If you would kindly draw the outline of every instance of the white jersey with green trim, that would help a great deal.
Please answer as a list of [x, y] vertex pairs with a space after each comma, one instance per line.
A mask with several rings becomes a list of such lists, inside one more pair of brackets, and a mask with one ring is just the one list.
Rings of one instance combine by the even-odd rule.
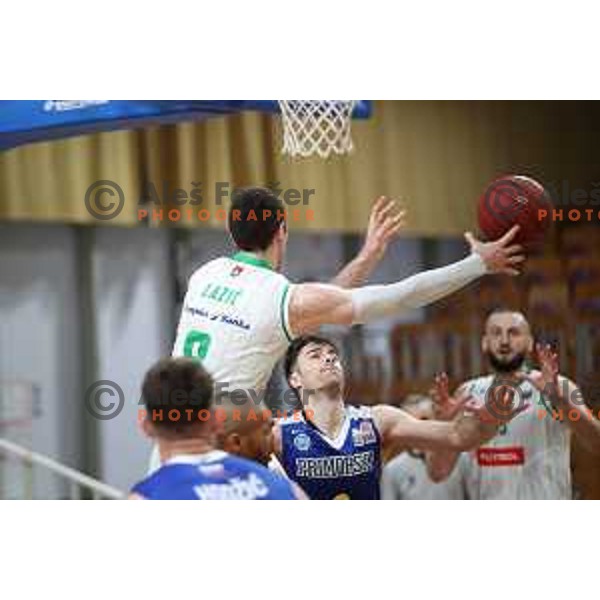
[[[286, 277], [274, 271], [268, 261], [246, 252], [240, 252], [232, 257], [222, 257], [209, 262], [196, 270], [190, 278], [187, 292], [185, 296], [172, 355], [198, 358], [215, 380], [215, 394], [244, 390], [251, 394], [252, 401], [257, 403], [256, 410], [263, 409], [258, 403], [264, 399], [265, 390], [275, 364], [284, 354], [291, 340], [288, 318], [290, 283]], [[153, 472], [161, 466], [156, 444], [150, 457], [149, 472]]]
[[290, 284], [286, 277], [274, 271], [268, 261], [246, 252], [240, 252], [232, 257], [222, 257], [205, 264], [194, 272], [189, 281], [189, 286], [184, 301], [172, 355], [198, 358], [220, 386], [219, 391], [225, 392], [237, 389], [264, 391], [276, 363], [284, 354], [291, 340], [288, 318], [289, 292]]
[[[475, 451], [463, 455], [462, 467], [467, 494], [470, 499], [568, 499], [572, 498], [570, 463], [570, 430], [567, 424], [553, 418], [552, 409], [537, 389], [525, 381], [519, 385], [520, 402], [526, 403], [528, 407], [507, 424], [501, 426], [498, 435]], [[466, 392], [480, 402], [485, 402], [490, 389], [502, 384], [493, 374], [468, 381], [464, 385]]]

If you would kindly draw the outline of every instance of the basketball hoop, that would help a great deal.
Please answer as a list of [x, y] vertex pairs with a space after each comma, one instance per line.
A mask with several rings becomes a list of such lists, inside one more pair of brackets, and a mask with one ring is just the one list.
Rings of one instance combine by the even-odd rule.
[[342, 155], [350, 152], [353, 148], [351, 136], [351, 118], [356, 101], [326, 100], [279, 100], [283, 125], [283, 144], [282, 153], [295, 157], [308, 157], [316, 154], [322, 158], [327, 158], [332, 153]]

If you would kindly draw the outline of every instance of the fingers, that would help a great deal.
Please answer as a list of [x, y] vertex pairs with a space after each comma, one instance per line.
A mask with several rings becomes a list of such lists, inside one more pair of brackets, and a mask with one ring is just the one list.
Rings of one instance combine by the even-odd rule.
[[521, 270], [517, 267], [521, 266], [519, 261], [513, 263], [509, 261], [508, 265], [498, 271], [498, 272], [506, 274], [512, 276], [517, 276], [521, 274]]
[[518, 225], [514, 225], [503, 237], [498, 240], [498, 241], [501, 245], [505, 245], [509, 242], [513, 240], [519, 231], [520, 230], [520, 226]]
[[551, 346], [547, 344], [544, 346], [537, 344], [536, 349], [537, 358], [544, 378], [547, 382], [557, 383], [559, 368], [559, 363], [558, 354], [554, 352]]
[[[520, 271], [518, 267], [522, 266], [522, 264], [526, 259], [525, 255], [520, 254], [518, 255], [512, 255], [502, 256], [497, 259], [498, 265], [495, 271], [513, 276], [519, 275]], [[508, 250], [506, 250], [502, 253], [508, 253]], [[521, 248], [519, 247], [512, 247], [515, 248]]]
[[558, 358], [557, 354], [549, 344], [547, 344], [543, 349], [542, 347], [542, 352], [544, 356], [547, 360], [554, 361]]
[[377, 219], [378, 219], [381, 212], [388, 202], [388, 199], [384, 196], [379, 196], [373, 203], [371, 214]]
[[463, 235], [466, 241], [470, 247], [471, 251], [473, 251], [478, 241], [476, 240], [471, 232], [467, 232]]
[[398, 208], [399, 204], [396, 200], [381, 196], [374, 201], [371, 215], [370, 230], [383, 240], [388, 241], [400, 231], [404, 224], [407, 212], [405, 208]]
[[525, 251], [524, 250], [523, 246], [516, 244], [503, 249], [503, 253], [504, 251], [505, 255], [509, 256], [517, 254], [521, 254]]
[[444, 373], [441, 373], [434, 376], [434, 394], [431, 396], [435, 406], [435, 410], [438, 415], [443, 415], [449, 403], [448, 376]]
[[518, 245], [514, 245], [502, 250], [505, 265], [501, 272], [512, 276], [516, 276], [520, 274], [518, 267], [522, 265], [525, 262], [526, 258], [524, 254], [522, 254], [523, 250], [522, 246]]
[[[520, 229], [520, 225], [514, 225], [504, 236], [494, 242], [490, 243], [495, 243], [501, 246], [505, 246], [514, 239]], [[464, 234], [465, 239], [469, 243], [470, 247], [479, 242], [473, 235], [470, 231]], [[512, 253], [522, 252], [523, 248], [520, 244], [515, 244], [505, 249], [505, 251]]]
[[540, 344], [536, 344], [536, 353], [538, 360], [541, 364], [545, 364], [550, 367], [558, 369], [558, 354], [553, 351], [552, 347], [548, 344], [544, 345]]
[[545, 346], [540, 343], [537, 343], [535, 349], [536, 357], [538, 361], [538, 362], [542, 363], [545, 359], [547, 355], [547, 351], [548, 345]]
[[460, 408], [466, 407], [467, 404], [470, 400], [470, 396], [454, 396], [456, 404], [455, 405], [457, 409]]
[[449, 380], [447, 374], [443, 372], [436, 375], [434, 379], [435, 385], [436, 390], [443, 400], [447, 400], [449, 395]]
[[437, 383], [443, 384], [447, 384], [448, 382], [448, 377], [446, 373], [445, 372], [441, 372], [437, 374], [436, 374], [433, 380]]
[[517, 265], [524, 262], [525, 260], [525, 256], [521, 255], [517, 256], [511, 256], [507, 257], [506, 262], [510, 265]]
[[384, 196], [380, 196], [376, 201], [373, 208], [373, 213], [378, 224], [382, 223], [385, 219], [395, 207], [395, 201], [391, 199]]
[[405, 223], [405, 219], [406, 211], [402, 210], [394, 216], [387, 219], [387, 220], [382, 227], [382, 233], [385, 238], [390, 238], [399, 232]]

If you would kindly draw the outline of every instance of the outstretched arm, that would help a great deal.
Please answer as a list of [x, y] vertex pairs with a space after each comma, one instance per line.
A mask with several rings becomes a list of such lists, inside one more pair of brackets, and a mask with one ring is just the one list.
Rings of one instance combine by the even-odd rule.
[[448, 450], [458, 452], [472, 449], [478, 445], [482, 439], [487, 439], [490, 433], [489, 426], [483, 422], [477, 413], [465, 413], [453, 421], [447, 422], [435, 420], [421, 420], [414, 417], [403, 410], [389, 405], [377, 405], [372, 408], [373, 417], [382, 438], [383, 452], [392, 447], [394, 454], [411, 449], [421, 450], [444, 451]]
[[371, 213], [365, 241], [359, 253], [351, 262], [346, 265], [330, 283], [339, 287], [346, 288], [357, 287], [363, 285], [384, 256], [388, 245], [398, 234], [405, 222], [406, 210], [397, 210], [396, 203], [392, 200], [382, 196], [375, 201]]
[[515, 406], [511, 390], [502, 390], [495, 407], [501, 410], [499, 415], [487, 406], [481, 406], [466, 399], [464, 407], [452, 421], [419, 420], [400, 409], [387, 405], [377, 405], [372, 408], [372, 414], [382, 438], [383, 451], [391, 447], [396, 453], [408, 449], [458, 452], [473, 449], [492, 438], [498, 431], [499, 426], [509, 421], [528, 407], [526, 406]]
[[289, 307], [289, 322], [293, 332], [299, 334], [314, 330], [325, 324], [349, 325], [368, 322], [391, 316], [432, 303], [456, 291], [486, 273], [504, 273], [512, 275], [518, 274], [517, 265], [523, 261], [522, 248], [511, 243], [519, 228], [515, 226], [507, 234], [497, 241], [485, 243], [475, 240], [471, 234], [465, 234], [473, 252], [469, 257], [445, 267], [426, 271], [392, 284], [367, 286], [348, 290], [325, 284], [300, 284], [293, 287]]
[[[421, 450], [461, 450], [461, 441], [454, 426], [450, 423], [438, 421], [427, 421], [417, 419], [404, 410], [388, 405], [377, 405], [372, 408], [372, 415], [382, 440], [382, 451], [390, 457], [410, 449]], [[392, 448], [392, 453], [388, 452]]]

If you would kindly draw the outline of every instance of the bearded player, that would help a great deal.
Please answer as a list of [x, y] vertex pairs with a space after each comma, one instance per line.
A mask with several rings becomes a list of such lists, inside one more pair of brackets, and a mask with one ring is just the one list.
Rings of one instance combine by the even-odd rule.
[[[464, 382], [459, 388], [456, 395], [468, 394], [481, 405], [487, 403], [493, 410], [495, 390], [504, 387], [513, 388], [516, 404], [529, 404], [515, 419], [501, 427], [497, 437], [461, 458], [461, 471], [468, 497], [472, 499], [570, 499], [572, 495], [570, 463], [570, 438], [573, 434], [592, 452], [600, 453], [600, 424], [586, 407], [582, 394], [575, 384], [558, 373], [558, 359], [549, 347], [538, 346], [534, 353], [534, 340], [529, 323], [523, 313], [507, 310], [496, 310], [488, 316], [481, 342], [482, 350], [489, 362], [493, 373]], [[528, 370], [526, 360], [536, 354], [541, 370]], [[455, 456], [447, 456], [446, 473], [452, 468]], [[445, 381], [438, 392], [445, 396]]]
[[[290, 341], [325, 324], [352, 325], [397, 315], [439, 300], [487, 273], [518, 274], [517, 267], [524, 259], [521, 246], [510, 244], [519, 229], [517, 225], [496, 242], [480, 243], [468, 232], [466, 237], [471, 249], [470, 256], [449, 266], [424, 272], [392, 284], [358, 287], [381, 258], [393, 231], [399, 227], [401, 216], [390, 216], [392, 205], [382, 198], [375, 207], [363, 251], [329, 284], [312, 283], [292, 284], [279, 271], [283, 264], [288, 235], [283, 204], [269, 189], [249, 188], [238, 191], [233, 197], [228, 219], [229, 231], [239, 251], [234, 256], [217, 258], [196, 270], [190, 279], [180, 318], [173, 354], [201, 359], [219, 387], [219, 393], [240, 389], [255, 397], [263, 392], [275, 364], [284, 354]], [[156, 453], [152, 465], [157, 466]]]

